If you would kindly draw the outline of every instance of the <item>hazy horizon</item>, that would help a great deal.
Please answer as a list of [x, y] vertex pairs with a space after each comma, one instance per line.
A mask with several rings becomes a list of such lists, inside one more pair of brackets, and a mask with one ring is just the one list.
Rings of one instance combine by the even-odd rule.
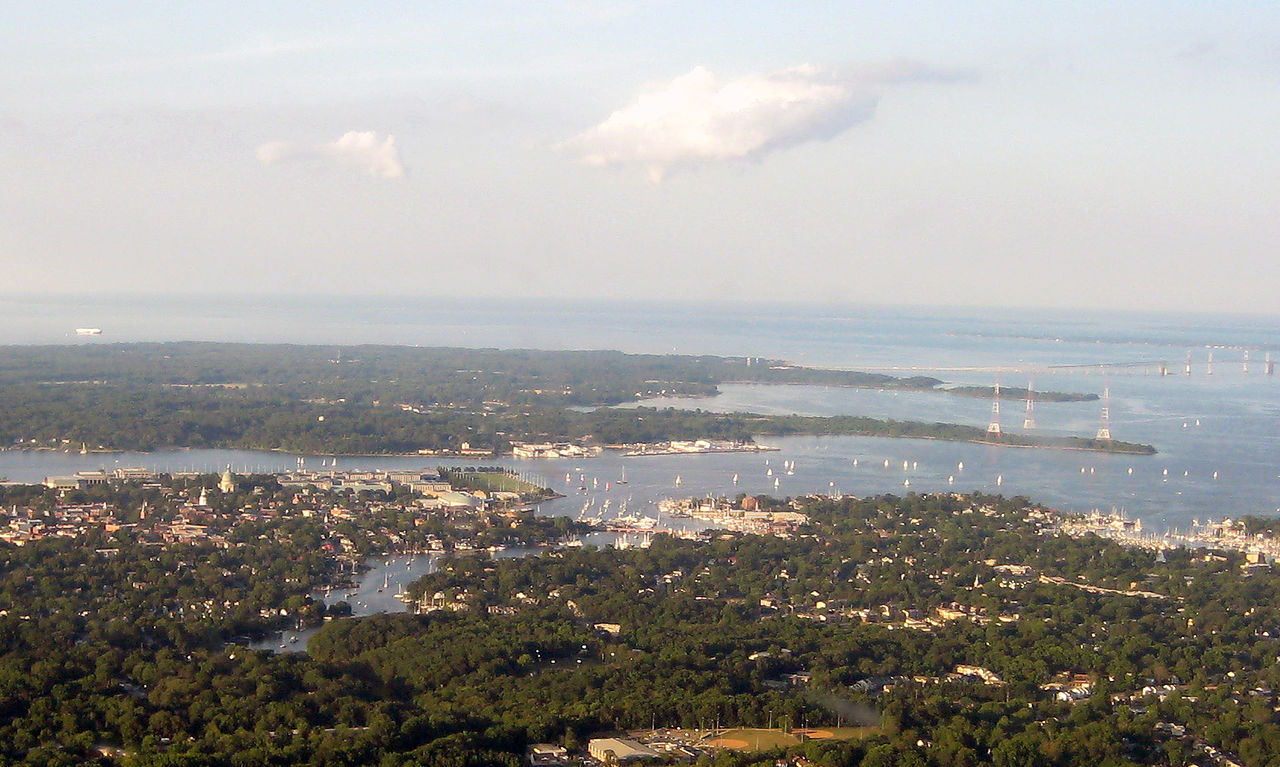
[[[393, 304], [412, 301], [428, 301], [457, 306], [497, 300], [518, 305], [553, 307], [626, 305], [630, 310], [654, 306], [663, 309], [709, 308], [717, 310], [743, 306], [745, 300], [752, 307], [775, 311], [796, 311], [812, 316], [865, 312], [880, 310], [933, 313], [961, 312], [969, 316], [998, 318], [1038, 313], [1047, 320], [1129, 316], [1173, 320], [1184, 317], [1206, 320], [1221, 319], [1270, 321], [1280, 319], [1280, 305], [1271, 311], [1215, 310], [1200, 308], [1140, 308], [1121, 306], [1095, 307], [1064, 304], [999, 304], [856, 300], [808, 300], [801, 298], [710, 296], [695, 299], [655, 296], [547, 295], [477, 294], [463, 296], [445, 293], [392, 292], [337, 292], [291, 293], [278, 291], [199, 294], [201, 300], [223, 305], [240, 303], [258, 306], [331, 300], [344, 301], [385, 301]], [[107, 306], [126, 306], [136, 301], [172, 302], [189, 307], [193, 293], [173, 290], [147, 292], [113, 291], [81, 292], [72, 290], [62, 291], [20, 292], [0, 289], [0, 301], [15, 303], [82, 302]]]
[[449, 6], [346, 5], [266, 6], [41, 3], [12, 6], [1, 29], [0, 116], [0, 251], [10, 284], [32, 292], [249, 293], [567, 298], [849, 302], [903, 305], [1050, 307], [1276, 315], [1280, 194], [1280, 6], [1245, 3], [1064, 5], [1045, 2], [923, 5], [711, 3], [690, 7], [657, 0], [567, 0], [539, 5], [497, 2]]

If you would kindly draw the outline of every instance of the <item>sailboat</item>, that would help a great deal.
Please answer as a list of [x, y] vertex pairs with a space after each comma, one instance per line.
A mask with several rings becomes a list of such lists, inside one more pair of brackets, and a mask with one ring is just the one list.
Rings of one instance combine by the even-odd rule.
[[616, 484], [627, 484], [628, 482], [626, 474], [626, 470], [623, 466], [621, 470], [621, 475]]

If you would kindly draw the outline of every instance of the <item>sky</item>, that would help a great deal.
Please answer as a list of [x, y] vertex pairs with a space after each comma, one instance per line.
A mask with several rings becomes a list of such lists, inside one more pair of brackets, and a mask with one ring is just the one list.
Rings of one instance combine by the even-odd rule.
[[0, 260], [9, 293], [363, 295], [770, 301], [1278, 313], [1280, 193], [1280, 2], [676, 2], [613, 0], [444, 3], [0, 2]]

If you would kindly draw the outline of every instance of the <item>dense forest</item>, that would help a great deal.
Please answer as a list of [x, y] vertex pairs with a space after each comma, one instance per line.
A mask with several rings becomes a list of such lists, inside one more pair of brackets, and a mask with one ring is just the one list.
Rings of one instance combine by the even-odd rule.
[[[451, 558], [412, 588], [466, 606], [458, 610], [333, 620], [311, 642], [309, 655], [252, 651], [233, 643], [273, 611], [315, 612], [305, 592], [333, 566], [316, 548], [316, 520], [288, 519], [252, 524], [235, 534], [232, 548], [137, 546], [119, 535], [0, 548], [0, 763], [165, 765], [370, 764], [439, 765], [519, 764], [526, 744], [549, 740], [577, 749], [598, 732], [666, 727], [835, 725], [856, 715], [872, 727], [851, 740], [812, 740], [792, 750], [819, 765], [1183, 765], [1215, 748], [1233, 752], [1249, 765], [1280, 765], [1280, 724], [1274, 712], [1280, 613], [1274, 599], [1280, 576], [1266, 569], [1243, 571], [1241, 555], [1129, 550], [1109, 541], [1053, 535], [1052, 515], [1020, 499], [951, 495], [797, 500], [811, 522], [793, 539], [727, 534], [702, 543], [657, 536], [648, 549], [562, 549], [523, 559]], [[779, 753], [723, 752], [702, 757], [706, 764], [773, 764]], [[1091, 690], [1073, 703], [1057, 700], [1052, 683], [1074, 677]], [[969, 617], [909, 626], [908, 615], [929, 615], [945, 604]], [[950, 673], [961, 664], [983, 667], [1002, 681], [987, 684]], [[777, 684], [795, 674], [806, 675], [803, 684]], [[1010, 577], [1010, 568], [1027, 568], [1032, 577]], [[792, 506], [762, 497], [761, 506]]]
[[[0, 388], [6, 404], [0, 415], [0, 445], [33, 449], [154, 449], [174, 446], [273, 449], [315, 453], [404, 453], [459, 450], [463, 443], [501, 453], [514, 440], [580, 440], [605, 444], [703, 438], [750, 439], [757, 434], [839, 434], [983, 441], [984, 431], [961, 425], [846, 417], [765, 416], [747, 413], [719, 414], [677, 409], [639, 411], [609, 406], [655, 396], [708, 396], [723, 382], [798, 383], [937, 391], [939, 380], [806, 368], [752, 358], [513, 350], [422, 349], [409, 347], [342, 347], [178, 343], [6, 348], [0, 356]], [[1150, 453], [1151, 446], [1077, 439], [1005, 435], [1004, 444]]]

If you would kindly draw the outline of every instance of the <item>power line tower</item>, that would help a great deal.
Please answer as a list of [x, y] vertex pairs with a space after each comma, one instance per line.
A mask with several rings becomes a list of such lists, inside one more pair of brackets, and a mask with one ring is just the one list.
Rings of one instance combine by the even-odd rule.
[[1027, 388], [1027, 393], [1023, 426], [1023, 431], [1030, 431], [1036, 428], [1034, 416], [1034, 396], [1033, 381], [1029, 380]]
[[1109, 387], [1104, 387], [1103, 402], [1101, 410], [1101, 424], [1096, 434], [1096, 440], [1109, 441], [1112, 439], [1110, 428]]
[[998, 378], [994, 387], [994, 395], [992, 409], [992, 416], [986, 432], [987, 436], [993, 438], [998, 439], [1002, 433], [1000, 422], [1000, 386]]

